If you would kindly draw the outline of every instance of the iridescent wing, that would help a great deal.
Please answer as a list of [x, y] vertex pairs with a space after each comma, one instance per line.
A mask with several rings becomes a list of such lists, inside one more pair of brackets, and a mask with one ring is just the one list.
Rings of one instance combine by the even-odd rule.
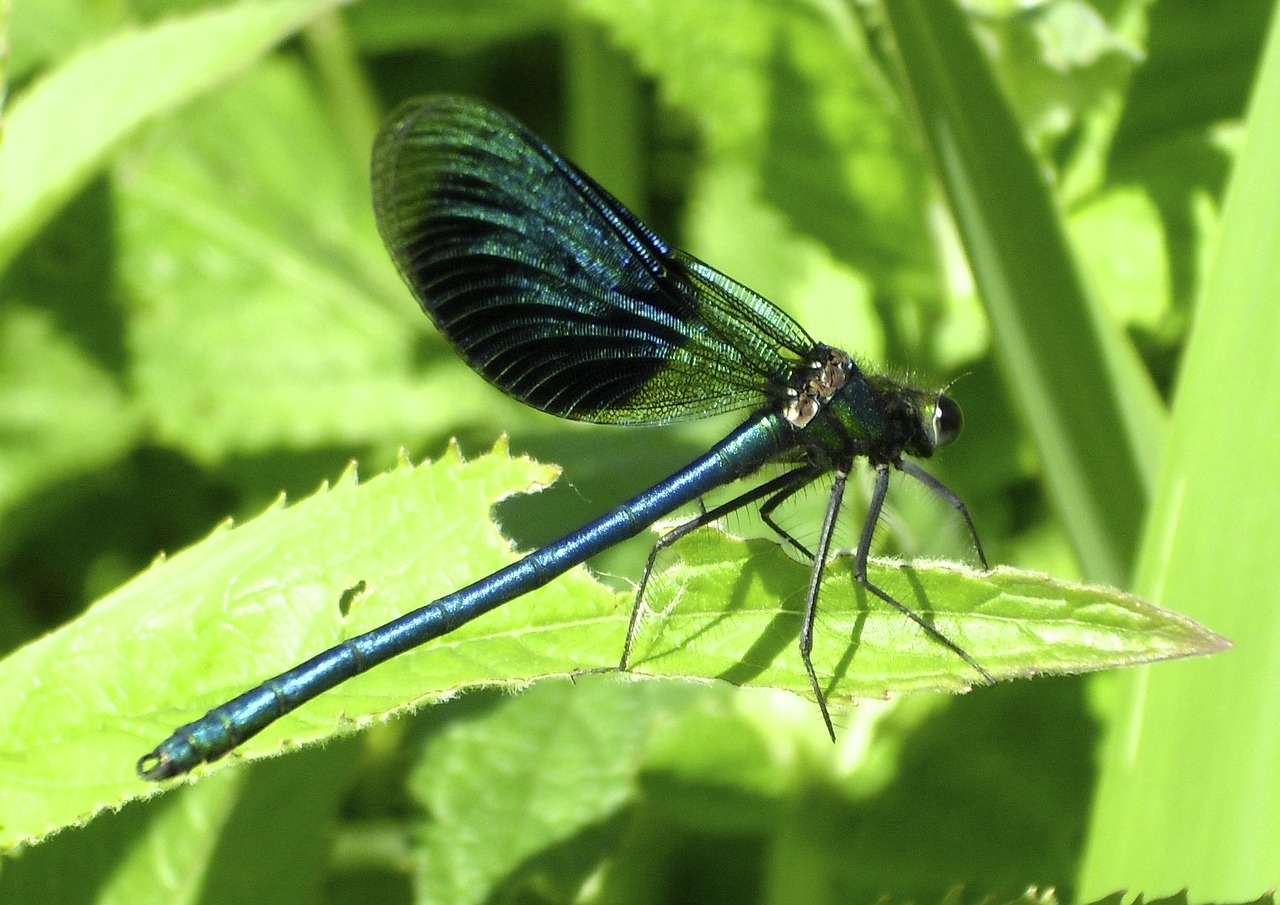
[[661, 423], [761, 405], [784, 384], [795, 365], [815, 345], [802, 328], [764, 298], [668, 244], [601, 187], [508, 115], [462, 97], [430, 97], [408, 102], [391, 117], [375, 142], [372, 164], [373, 199], [380, 232], [400, 272], [425, 311], [466, 362], [492, 384], [528, 405], [564, 418], [605, 423]]

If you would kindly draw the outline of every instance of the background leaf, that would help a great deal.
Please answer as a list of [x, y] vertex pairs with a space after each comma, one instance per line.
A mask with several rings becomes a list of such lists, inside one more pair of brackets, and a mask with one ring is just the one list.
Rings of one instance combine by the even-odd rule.
[[[1280, 820], [1276, 819], [1280, 750], [1270, 733], [1257, 731], [1276, 720], [1274, 640], [1280, 627], [1276, 588], [1280, 580], [1273, 557], [1257, 554], [1258, 541], [1275, 533], [1280, 494], [1274, 482], [1252, 480], [1252, 463], [1280, 461], [1280, 439], [1275, 418], [1258, 417], [1249, 400], [1280, 390], [1280, 372], [1271, 340], [1280, 335], [1276, 303], [1280, 271], [1270, 251], [1280, 239], [1280, 205], [1273, 190], [1272, 162], [1280, 150], [1280, 31], [1272, 26], [1245, 126], [1241, 154], [1231, 180], [1212, 267], [1200, 301], [1178, 381], [1168, 455], [1144, 538], [1136, 586], [1245, 640], [1239, 652], [1208, 666], [1126, 676], [1117, 706], [1084, 874], [1087, 888], [1098, 892], [1122, 886], [1171, 891], [1178, 887], [1205, 889], [1221, 899], [1248, 895], [1280, 873]], [[1124, 830], [1134, 822], [1165, 821], [1175, 814], [1165, 839], [1183, 853], [1175, 859], [1164, 845], [1152, 846]], [[1224, 479], [1224, 462], [1246, 462], [1240, 479]], [[1217, 826], [1211, 840], [1192, 828]]]
[[[1164, 412], [1134, 350], [1100, 309], [1067, 245], [1061, 218], [1039, 166], [1022, 140], [1020, 127], [973, 39], [968, 40], [958, 8], [949, 3], [888, 2], [886, 9], [902, 58], [908, 84], [995, 333], [997, 352], [1044, 463], [1051, 493], [1087, 575], [1116, 583], [1128, 577], [1138, 522], [1145, 508], [1163, 446]], [[1098, 444], [1091, 438], [1112, 437], [1111, 444]]]
[[[114, 145], [148, 119], [169, 110], [248, 63], [331, 3], [277, 0], [273, 3], [250, 3], [163, 24], [134, 34], [123, 35], [70, 58], [54, 74], [29, 87], [11, 107], [8, 138], [0, 147], [0, 264], [8, 261], [14, 252], [83, 183]], [[72, 124], [91, 140], [66, 142], [65, 130]], [[112, 97], [112, 104], [94, 103], [95, 97]]]

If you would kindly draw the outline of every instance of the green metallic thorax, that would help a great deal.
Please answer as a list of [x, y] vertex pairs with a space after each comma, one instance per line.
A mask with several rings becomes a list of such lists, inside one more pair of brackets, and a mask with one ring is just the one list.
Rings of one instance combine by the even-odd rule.
[[874, 466], [898, 461], [903, 454], [926, 458], [932, 455], [936, 444], [930, 429], [937, 402], [937, 396], [901, 384], [887, 377], [866, 375], [849, 360], [843, 385], [839, 386], [807, 423], [798, 426], [804, 448], [815, 464], [838, 464], [865, 455]]

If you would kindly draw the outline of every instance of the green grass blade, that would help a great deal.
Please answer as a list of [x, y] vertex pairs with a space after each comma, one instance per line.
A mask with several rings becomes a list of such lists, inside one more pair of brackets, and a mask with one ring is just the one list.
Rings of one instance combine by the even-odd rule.
[[0, 0], [0, 143], [3, 143], [3, 134], [5, 122], [5, 103], [7, 96], [10, 59], [9, 39], [11, 10], [9, 0]]
[[885, 6], [899, 50], [903, 71], [990, 318], [1007, 381], [1040, 452], [1050, 492], [1086, 574], [1096, 580], [1123, 584], [1128, 578], [1141, 523], [1163, 448], [1164, 414], [1154, 389], [1134, 351], [1093, 298], [1068, 247], [1060, 215], [1045, 179], [963, 16], [950, 0], [890, 0]]
[[1280, 30], [1273, 22], [1251, 105], [1243, 147], [1227, 194], [1216, 258], [1201, 300], [1177, 387], [1168, 453], [1144, 539], [1137, 586], [1147, 594], [1220, 630], [1239, 644], [1230, 656], [1129, 677], [1126, 707], [1110, 740], [1083, 872], [1082, 893], [1093, 896], [1124, 888], [1156, 895], [1187, 888], [1193, 901], [1245, 900], [1275, 886], [1280, 869], [1280, 706], [1277, 642], [1280, 637], [1280, 559], [1274, 552], [1280, 532], [1280, 424], [1273, 401], [1280, 393], [1280, 174]]

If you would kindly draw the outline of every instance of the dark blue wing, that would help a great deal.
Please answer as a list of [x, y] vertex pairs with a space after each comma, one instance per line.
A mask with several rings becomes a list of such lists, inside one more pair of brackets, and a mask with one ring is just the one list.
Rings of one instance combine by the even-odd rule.
[[473, 369], [509, 395], [546, 412], [576, 420], [613, 423], [659, 423], [759, 405], [787, 379], [797, 360], [807, 356], [814, 343], [795, 322], [759, 295], [664, 242], [612, 196], [511, 117], [477, 102], [457, 97], [433, 97], [407, 102], [385, 124], [374, 146], [372, 166], [373, 197], [379, 229], [395, 263], [427, 314]]

